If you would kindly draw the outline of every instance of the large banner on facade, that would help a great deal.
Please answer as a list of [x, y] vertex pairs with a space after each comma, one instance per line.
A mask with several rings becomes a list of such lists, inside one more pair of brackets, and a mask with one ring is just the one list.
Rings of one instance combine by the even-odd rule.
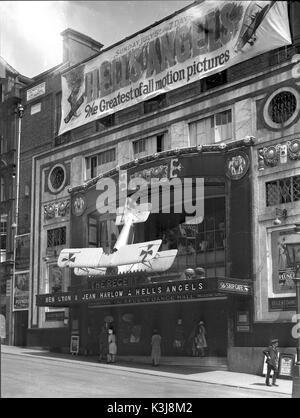
[[105, 50], [98, 56], [73, 68], [62, 75], [62, 116], [60, 134], [163, 93], [186, 85], [262, 53], [291, 43], [291, 38], [287, 10], [287, 2], [263, 1], [207, 1], [196, 5], [125, 41]]

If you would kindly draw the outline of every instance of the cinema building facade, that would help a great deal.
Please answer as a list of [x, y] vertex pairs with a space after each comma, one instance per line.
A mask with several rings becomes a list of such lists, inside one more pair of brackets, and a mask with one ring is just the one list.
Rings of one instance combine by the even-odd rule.
[[[207, 332], [207, 356], [227, 357], [231, 370], [258, 371], [261, 366], [261, 350], [275, 332], [280, 338], [282, 346], [293, 349], [295, 343], [292, 338], [290, 320], [294, 311], [285, 310], [282, 320], [268, 308], [269, 299], [275, 297], [267, 292], [272, 273], [257, 267], [263, 261], [257, 249], [264, 247], [274, 220], [273, 213], [264, 221], [257, 212], [266, 210], [262, 198], [265, 188], [264, 176], [270, 166], [266, 165], [264, 173], [260, 170], [263, 164], [269, 164], [270, 156], [264, 149], [267, 142], [270, 146], [283, 136], [285, 141], [296, 140], [298, 120], [293, 114], [299, 110], [296, 104], [291, 111], [292, 131], [275, 132], [264, 123], [264, 106], [274, 106], [270, 94], [290, 86], [291, 56], [297, 52], [296, 46], [287, 40], [280, 46], [275, 44], [227, 67], [225, 50], [220, 69], [202, 78], [190, 76], [190, 82], [152, 92], [152, 77], [143, 93], [145, 97], [130, 101], [133, 94], [138, 96], [141, 86], [134, 92], [122, 74], [122, 65], [127, 62], [125, 58], [109, 67], [107, 63], [117, 47], [118, 56], [136, 43], [140, 36], [151, 39], [163, 32], [162, 26], [177, 21], [190, 9], [186, 9], [81, 63], [62, 76], [63, 99], [62, 104], [61, 141], [56, 148], [34, 156], [32, 170], [34, 190], [32, 202], [31, 278], [28, 344], [69, 351], [71, 336], [79, 336], [79, 353], [97, 355], [99, 331], [105, 322], [114, 326], [117, 335], [119, 355], [150, 355], [150, 334], [157, 327], [163, 338], [163, 356], [192, 356], [191, 342], [197, 322], [204, 321]], [[150, 197], [154, 180], [159, 180], [162, 186], [175, 179], [184, 184], [184, 180], [191, 181], [195, 198], [197, 179], [204, 187], [204, 216], [200, 223], [190, 224], [185, 219], [194, 201], [184, 202], [182, 211], [175, 210], [176, 200], [170, 192], [170, 211], [151, 213], [146, 223], [135, 225], [133, 243], [162, 238], [162, 249], [179, 249], [171, 269], [161, 273], [141, 272], [118, 274], [112, 271], [102, 276], [76, 276], [72, 269], [57, 267], [58, 255], [63, 248], [102, 247], [107, 253], [111, 251], [120, 231], [115, 225], [115, 213], [99, 213], [100, 186], [104, 179], [112, 179], [119, 189], [134, 178], [144, 179], [149, 184], [148, 192]], [[85, 84], [90, 101], [81, 113], [77, 111], [85, 97], [81, 90], [72, 90], [72, 80], [83, 79], [82, 73], [86, 75]], [[297, 157], [285, 166], [285, 170], [297, 170]], [[109, 93], [117, 86], [127, 89], [127, 93]], [[294, 84], [289, 92], [297, 97], [298, 86]], [[94, 89], [96, 85], [105, 99], [100, 100]], [[135, 76], [141, 70], [135, 62]], [[107, 77], [113, 67], [112, 73], [110, 85]], [[150, 72], [155, 73], [155, 58]], [[165, 56], [166, 62], [171, 63], [171, 56]], [[96, 72], [98, 58], [102, 63]], [[159, 191], [161, 200], [167, 194]], [[206, 2], [191, 7], [201, 8]], [[295, 213], [291, 224], [298, 219]], [[116, 207], [120, 204], [116, 193]], [[274, 168], [271, 174], [276, 177]]]
[[[155, 178], [204, 179], [204, 221], [200, 224], [190, 225], [185, 222], [185, 213], [174, 213], [172, 204], [170, 213], [151, 213], [146, 223], [135, 225], [135, 243], [163, 238], [162, 249], [178, 248], [178, 254], [171, 268], [165, 273], [142, 273], [108, 274], [104, 276], [82, 278], [72, 275], [68, 292], [60, 292], [37, 296], [37, 303], [50, 309], [68, 306], [70, 326], [73, 332], [79, 332], [83, 350], [90, 350], [96, 354], [98, 348], [97, 339], [101, 326], [106, 322], [112, 323], [118, 334], [119, 354], [148, 355], [152, 329], [159, 328], [164, 338], [164, 352], [168, 355], [182, 354], [191, 355], [193, 331], [200, 320], [204, 320], [208, 331], [209, 351], [210, 356], [226, 356], [229, 324], [233, 324], [235, 311], [247, 310], [249, 318], [251, 305], [251, 226], [250, 215], [251, 197], [249, 179], [251, 155], [251, 139], [223, 146], [213, 145], [183, 148], [177, 151], [165, 151], [156, 156], [150, 156], [122, 165], [120, 169], [125, 170], [130, 177], [138, 175], [148, 179]], [[95, 185], [97, 178], [81, 186], [70, 188], [70, 205], [69, 225], [59, 227], [69, 229], [67, 247], [101, 247], [110, 252], [119, 233], [115, 223], [115, 214], [100, 214], [97, 209], [97, 199], [100, 193]], [[230, 173], [231, 162], [240, 157], [244, 160], [243, 173], [233, 180]], [[185, 344], [180, 351], [174, 345], [179, 324]], [[107, 175], [119, 182], [117, 169], [113, 169]], [[188, 269], [194, 269], [194, 274], [190, 277]], [[198, 273], [198, 267], [202, 267], [206, 271]], [[168, 192], [163, 188], [161, 195]]]

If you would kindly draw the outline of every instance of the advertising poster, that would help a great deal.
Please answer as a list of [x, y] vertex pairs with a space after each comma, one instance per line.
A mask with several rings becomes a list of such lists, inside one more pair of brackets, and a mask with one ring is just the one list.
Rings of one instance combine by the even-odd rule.
[[280, 353], [279, 370], [279, 375], [280, 377], [291, 378], [292, 376], [293, 368], [295, 360], [295, 356], [291, 354]]
[[20, 235], [16, 237], [16, 268], [19, 269], [25, 270], [29, 268], [30, 264], [30, 234], [23, 234], [25, 235]]
[[15, 274], [14, 287], [14, 310], [25, 310], [29, 308], [29, 272], [24, 272]]
[[291, 43], [291, 38], [287, 10], [287, 2], [259, 1], [209, 1], [195, 5], [121, 43], [106, 49], [96, 57], [62, 74], [62, 115], [59, 135], [80, 126], [164, 93], [184, 86], [265, 52]]
[[61, 269], [55, 264], [50, 264], [49, 267], [49, 293], [54, 293], [63, 291], [63, 275]]
[[295, 275], [295, 264], [300, 262], [300, 240], [299, 235], [292, 233], [275, 231], [271, 233], [272, 256], [272, 265], [273, 287], [273, 291], [275, 294], [288, 293], [295, 294], [295, 285], [293, 279]]
[[70, 353], [74, 355], [77, 355], [79, 352], [79, 336], [77, 335], [73, 335], [71, 336], [70, 347]]

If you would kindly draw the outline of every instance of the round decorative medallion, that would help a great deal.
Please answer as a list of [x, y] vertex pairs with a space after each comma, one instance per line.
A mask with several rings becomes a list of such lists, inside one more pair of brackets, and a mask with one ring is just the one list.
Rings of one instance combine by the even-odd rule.
[[278, 163], [280, 156], [280, 148], [277, 146], [270, 146], [263, 149], [264, 157], [266, 165], [272, 166], [276, 166]]
[[238, 180], [242, 178], [247, 172], [249, 168], [249, 164], [250, 165], [248, 156], [245, 153], [241, 152], [238, 154], [227, 158], [226, 163], [226, 176], [233, 180]]
[[50, 171], [48, 177], [48, 186], [51, 192], [53, 193], [57, 193], [61, 191], [65, 185], [66, 181], [66, 171], [65, 167], [61, 164], [56, 164]]
[[300, 105], [300, 99], [298, 91], [294, 88], [286, 86], [288, 87], [283, 87], [273, 92], [267, 99], [264, 105], [263, 114], [264, 120], [268, 127], [275, 129], [279, 129], [286, 128], [290, 126], [295, 123], [296, 119], [299, 115]]
[[77, 216], [81, 216], [84, 212], [86, 207], [86, 200], [85, 196], [81, 194], [82, 195], [77, 195], [74, 199], [72, 207], [73, 209], [73, 214]]
[[287, 147], [289, 159], [296, 160], [300, 159], [300, 141], [299, 139], [295, 139], [291, 141], [288, 141], [287, 143]]

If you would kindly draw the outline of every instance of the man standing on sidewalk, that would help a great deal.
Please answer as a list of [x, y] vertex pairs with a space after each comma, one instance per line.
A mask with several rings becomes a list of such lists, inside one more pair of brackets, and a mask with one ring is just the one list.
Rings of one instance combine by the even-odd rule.
[[[263, 352], [266, 356], [267, 357], [266, 361], [267, 365], [266, 384], [268, 386], [279, 386], [276, 384], [276, 380], [278, 373], [278, 363], [279, 359], [278, 344], [278, 339], [274, 339], [272, 340], [271, 341], [271, 345], [265, 350]], [[269, 383], [270, 376], [272, 369], [273, 371], [272, 384]]]

